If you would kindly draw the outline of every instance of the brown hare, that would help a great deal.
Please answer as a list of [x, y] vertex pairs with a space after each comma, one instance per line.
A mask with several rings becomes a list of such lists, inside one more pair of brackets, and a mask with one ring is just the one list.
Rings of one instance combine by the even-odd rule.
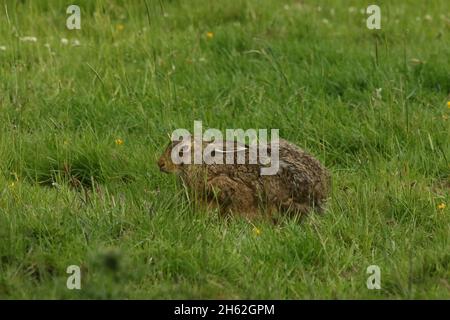
[[[313, 210], [322, 212], [330, 189], [331, 178], [327, 170], [312, 156], [295, 145], [280, 138], [279, 143], [279, 168], [277, 173], [273, 175], [260, 175], [261, 164], [233, 164], [209, 164], [175, 164], [172, 160], [172, 151], [181, 141], [171, 142], [158, 160], [160, 170], [167, 173], [178, 173], [186, 187], [209, 208], [217, 206], [222, 214], [240, 214], [250, 218], [265, 216], [272, 217], [277, 213], [285, 214], [304, 215]], [[241, 152], [245, 152], [246, 160], [249, 156], [248, 146], [237, 142], [224, 141], [228, 151], [230, 145]], [[193, 152], [192, 142], [178, 149], [184, 152]], [[202, 151], [208, 143], [203, 142]]]

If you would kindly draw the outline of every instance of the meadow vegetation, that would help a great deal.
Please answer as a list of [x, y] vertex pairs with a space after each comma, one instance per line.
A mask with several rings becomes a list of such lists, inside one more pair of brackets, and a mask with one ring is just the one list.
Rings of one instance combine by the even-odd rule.
[[[81, 30], [66, 29], [67, 1], [4, 1], [0, 8], [0, 298], [143, 298], [364, 299], [450, 298], [450, 130], [450, 96], [450, 8], [447, 0], [419, 1], [377, 1], [382, 13], [382, 30], [366, 29], [365, 1], [232, 0], [210, 1], [201, 0], [81, 1]], [[278, 128], [282, 137], [311, 152], [329, 168], [333, 178], [333, 190], [325, 216], [312, 215], [301, 223], [289, 219], [278, 224], [240, 219], [221, 219], [216, 212], [201, 212], [174, 176], [160, 173], [156, 161], [168, 142], [168, 136], [175, 128], [193, 129], [193, 120], [202, 120], [204, 128]], [[82, 271], [82, 290], [66, 289], [66, 267], [79, 264]], [[377, 264], [381, 269], [381, 290], [366, 289], [366, 267]]]

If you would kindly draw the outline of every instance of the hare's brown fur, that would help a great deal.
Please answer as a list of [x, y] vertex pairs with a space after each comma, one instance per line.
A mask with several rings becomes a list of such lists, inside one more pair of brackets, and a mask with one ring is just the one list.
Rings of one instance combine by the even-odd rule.
[[[210, 207], [217, 206], [223, 214], [231, 213], [244, 215], [251, 218], [266, 214], [270, 216], [275, 213], [290, 213], [303, 215], [315, 209], [319, 212], [323, 211], [325, 202], [329, 192], [331, 179], [327, 170], [312, 156], [295, 145], [280, 138], [279, 147], [279, 169], [276, 175], [260, 175], [261, 164], [185, 164], [177, 165], [172, 162], [171, 152], [177, 142], [170, 143], [158, 161], [160, 171], [178, 173], [185, 185]], [[228, 144], [232, 143], [235, 147], [243, 146], [235, 142], [224, 142]], [[245, 153], [248, 160], [248, 147]]]

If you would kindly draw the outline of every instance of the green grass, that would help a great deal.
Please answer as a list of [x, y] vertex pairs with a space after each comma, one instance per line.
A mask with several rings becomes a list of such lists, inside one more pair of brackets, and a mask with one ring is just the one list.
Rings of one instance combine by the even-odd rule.
[[[450, 152], [449, 110], [446, 105], [450, 94], [450, 12], [447, 0], [419, 1], [377, 1], [382, 11], [382, 30], [366, 29], [365, 1], [205, 1], [80, 1], [82, 30], [65, 29], [67, 1], [1, 1], [0, 17], [0, 67], [0, 298], [273, 298], [277, 299], [322, 298], [402, 299], [407, 298], [450, 298]], [[225, 221], [214, 212], [200, 212], [190, 203], [176, 177], [160, 173], [155, 162], [167, 143], [167, 134], [178, 127], [193, 130], [193, 120], [202, 120], [205, 128], [278, 128], [282, 136], [315, 154], [333, 173], [333, 189], [326, 216], [311, 216], [303, 222], [285, 221], [276, 226], [260, 221], [253, 222], [262, 232], [256, 236], [252, 223], [238, 218]], [[66, 289], [66, 268], [74, 263], [82, 268], [82, 291]], [[374, 264], [381, 267], [381, 290], [366, 289], [366, 267]], [[37, 36], [37, 42], [19, 41], [22, 36]], [[124, 145], [115, 145], [115, 139], [123, 139]], [[63, 45], [59, 39], [68, 38], [69, 45]], [[382, 88], [381, 97], [376, 96], [376, 88]], [[81, 46], [70, 45], [77, 38]]]

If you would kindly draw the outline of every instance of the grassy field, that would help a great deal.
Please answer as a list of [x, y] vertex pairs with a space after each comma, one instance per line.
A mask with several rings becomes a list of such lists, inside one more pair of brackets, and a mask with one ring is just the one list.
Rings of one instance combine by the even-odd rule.
[[[1, 1], [0, 10], [0, 298], [186, 298], [363, 299], [450, 298], [450, 106], [450, 8], [448, 0], [418, 1], [375, 1], [381, 7], [381, 30], [366, 29], [365, 1], [242, 1], [152, 1], [76, 1], [81, 8], [81, 30], [67, 30], [67, 1]], [[193, 120], [202, 120], [205, 128], [279, 128], [281, 136], [314, 153], [333, 173], [333, 191], [325, 216], [312, 215], [302, 223], [287, 220], [275, 226], [263, 221], [251, 222], [237, 218], [225, 221], [214, 212], [200, 212], [187, 198], [177, 177], [160, 173], [155, 161], [168, 143], [168, 134], [178, 127], [193, 130]], [[66, 267], [77, 264], [82, 269], [82, 290], [66, 289]], [[377, 264], [381, 269], [381, 290], [366, 289], [366, 267]]]

